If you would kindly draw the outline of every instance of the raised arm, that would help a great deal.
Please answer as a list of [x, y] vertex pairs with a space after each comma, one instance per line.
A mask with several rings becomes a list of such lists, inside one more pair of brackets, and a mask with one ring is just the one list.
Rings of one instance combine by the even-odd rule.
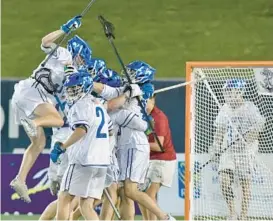
[[52, 50], [55, 46], [54, 42], [59, 38], [65, 34], [69, 33], [71, 31], [75, 30], [81, 26], [81, 16], [75, 16], [75, 17], [71, 19], [61, 26], [59, 30], [54, 31], [48, 34], [42, 38], [42, 42], [41, 46], [43, 50], [47, 48], [50, 50]]

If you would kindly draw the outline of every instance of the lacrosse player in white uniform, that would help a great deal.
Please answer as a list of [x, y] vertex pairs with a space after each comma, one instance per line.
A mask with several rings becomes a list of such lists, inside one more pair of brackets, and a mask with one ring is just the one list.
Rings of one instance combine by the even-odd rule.
[[69, 157], [69, 166], [64, 175], [62, 180], [58, 202], [57, 220], [67, 220], [69, 217], [69, 209], [71, 201], [75, 197], [80, 197], [80, 206], [83, 217], [87, 220], [99, 220], [93, 206], [95, 199], [100, 199], [103, 191], [107, 168], [110, 163], [110, 152], [108, 127], [109, 117], [104, 107], [89, 93], [92, 89], [93, 83], [92, 79], [89, 73], [84, 71], [78, 71], [78, 73], [73, 74], [68, 77], [64, 85], [67, 93], [67, 97], [72, 105], [68, 114], [68, 120], [73, 132], [71, 136], [64, 143], [56, 142], [50, 155], [51, 159], [54, 163], [58, 162], [60, 155], [68, 148], [70, 148], [68, 155]]
[[[247, 101], [242, 97], [246, 88], [246, 82], [241, 79], [231, 79], [227, 80], [223, 88], [223, 94], [225, 99], [225, 103], [221, 108], [215, 120], [214, 124], [216, 128], [216, 132], [214, 136], [214, 141], [211, 152], [215, 156], [218, 152], [219, 166], [219, 175], [222, 194], [228, 206], [229, 211], [229, 215], [228, 219], [233, 220], [239, 219], [244, 220], [247, 218], [248, 208], [251, 194], [250, 191], [251, 187], [250, 185], [252, 173], [254, 172], [255, 155], [258, 149], [258, 140], [259, 134], [262, 130], [265, 122], [265, 118], [260, 113], [257, 107], [252, 101]], [[237, 217], [235, 210], [235, 204], [234, 199], [235, 195], [233, 189], [234, 177], [238, 177], [242, 190], [242, 200], [240, 217]]]
[[65, 48], [59, 47], [52, 56], [50, 54], [56, 46], [55, 41], [69, 31], [77, 29], [81, 24], [81, 16], [76, 16], [63, 25], [62, 25], [60, 30], [55, 31], [49, 34], [42, 39], [41, 49], [50, 57], [48, 61], [45, 65], [40, 64], [38, 68], [34, 71], [30, 78], [21, 81], [15, 85], [15, 91], [12, 98], [12, 106], [15, 111], [16, 122], [23, 125], [24, 128], [30, 139], [31, 143], [24, 154], [20, 169], [15, 179], [11, 181], [10, 185], [25, 202], [32, 202], [28, 194], [28, 189], [25, 183], [28, 174], [39, 154], [44, 148], [46, 140], [43, 129], [43, 127], [61, 127], [64, 123], [62, 118], [51, 102], [51, 95], [57, 93], [61, 88], [64, 76], [64, 68], [66, 64], [72, 63], [72, 58], [70, 53]]
[[[134, 84], [119, 89], [110, 87], [106, 85], [94, 84], [94, 91], [108, 101], [108, 109], [114, 110], [122, 107], [135, 113], [129, 117], [124, 119], [123, 126], [119, 127], [117, 142], [117, 155], [120, 172], [119, 180], [124, 183], [124, 197], [121, 202], [120, 214], [122, 219], [127, 220], [133, 220], [135, 212], [134, 209], [134, 201], [136, 201], [156, 215], [160, 220], [173, 219], [173, 217], [163, 212], [147, 194], [138, 190], [138, 184], [144, 182], [145, 175], [149, 164], [149, 153], [150, 153], [148, 140], [144, 132], [138, 131], [125, 126], [133, 119], [135, 114], [143, 116], [142, 110], [138, 104], [137, 100], [134, 98], [137, 96], [142, 96], [142, 102], [145, 109], [145, 105], [148, 98], [152, 96], [153, 92], [153, 86], [150, 82], [153, 78], [155, 71], [151, 66], [144, 62], [140, 61], [135, 61], [126, 66], [131, 79]], [[141, 84], [141, 88], [137, 84]]]

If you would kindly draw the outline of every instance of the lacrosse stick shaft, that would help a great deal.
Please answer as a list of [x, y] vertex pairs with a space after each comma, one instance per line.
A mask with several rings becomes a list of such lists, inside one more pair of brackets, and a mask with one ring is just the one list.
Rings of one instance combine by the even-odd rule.
[[[136, 97], [137, 100], [139, 105], [141, 108], [147, 121], [149, 126], [152, 131], [154, 138], [158, 144], [160, 148], [161, 152], [165, 152], [165, 151], [157, 135], [154, 130], [152, 123], [149, 119], [148, 115], [139, 97]], [[116, 48], [112, 38], [108, 38], [109, 41], [121, 65], [124, 72], [125, 73], [129, 84], [132, 84], [132, 82], [129, 75], [128, 74], [124, 64]]]
[[[41, 65], [43, 68], [49, 60], [57, 50], [60, 46], [61, 45], [62, 45], [69, 36], [70, 35], [72, 31], [71, 30], [66, 34], [64, 35], [62, 39], [51, 52], [44, 61]], [[82, 11], [80, 15], [83, 17], [89, 10], [95, 1], [96, 0], [91, 0], [84, 10]]]
[[[219, 153], [218, 154], [216, 153], [211, 159], [206, 162], [195, 171], [194, 174], [200, 173], [202, 170], [203, 169], [210, 163], [213, 162], [216, 157], [217, 157], [221, 158], [219, 157], [224, 153], [232, 146], [237, 142], [241, 140], [241, 136], [236, 139], [226, 147]], [[249, 130], [242, 135], [243, 136], [244, 136], [252, 130]]]
[[119, 212], [115, 206], [113, 202], [107, 189], [105, 187], [104, 192], [104, 193], [106, 196], [111, 205], [112, 209], [113, 207], [114, 212], [119, 220], [121, 220], [121, 216], [120, 216]]
[[190, 84], [196, 83], [205, 80], [202, 78], [198, 80], [194, 80], [186, 82], [181, 83], [167, 87], [159, 89], [154, 91], [155, 94], [167, 91], [178, 88], [186, 86]]

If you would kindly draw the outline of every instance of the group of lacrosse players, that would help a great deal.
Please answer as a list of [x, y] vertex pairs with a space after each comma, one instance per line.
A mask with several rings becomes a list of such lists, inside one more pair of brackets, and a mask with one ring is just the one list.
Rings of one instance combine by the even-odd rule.
[[[81, 16], [76, 16], [61, 26], [60, 30], [52, 32], [42, 38], [41, 48], [47, 55], [44, 61], [35, 69], [30, 77], [16, 84], [12, 102], [18, 124], [22, 124], [31, 142], [24, 154], [19, 172], [10, 185], [24, 201], [31, 202], [26, 183], [27, 175], [38, 157], [45, 147], [46, 140], [43, 128], [53, 128], [52, 144], [50, 156], [50, 166], [48, 174], [50, 182], [50, 189], [52, 194], [58, 195], [58, 199], [50, 204], [41, 216], [41, 220], [55, 219], [59, 220], [78, 219], [81, 215], [87, 220], [111, 220], [114, 209], [118, 217], [125, 220], [133, 220], [135, 215], [134, 202], [137, 202], [152, 213], [160, 220], [175, 220], [172, 216], [166, 213], [159, 208], [152, 198], [139, 190], [138, 185], [144, 182], [146, 172], [149, 164], [150, 148], [147, 137], [149, 129], [147, 115], [138, 103], [137, 96], [145, 108], [148, 99], [153, 96], [154, 88], [152, 83], [156, 70], [145, 62], [136, 60], [125, 66], [130, 80], [107, 67], [104, 60], [92, 57], [92, 50], [86, 41], [76, 35], [67, 42], [67, 49], [58, 45], [54, 42], [67, 34], [81, 27]], [[95, 211], [94, 207], [100, 203], [103, 194], [105, 195], [100, 218]], [[120, 199], [119, 214], [116, 210], [115, 206], [119, 195]]]

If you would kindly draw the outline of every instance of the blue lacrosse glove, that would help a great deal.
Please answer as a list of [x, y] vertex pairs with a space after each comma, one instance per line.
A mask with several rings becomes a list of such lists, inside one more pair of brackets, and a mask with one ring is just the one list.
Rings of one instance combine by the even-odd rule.
[[66, 150], [61, 147], [62, 143], [60, 142], [56, 142], [54, 145], [53, 149], [50, 153], [50, 159], [51, 159], [53, 163], [59, 163], [60, 161], [59, 157], [61, 157], [59, 156], [65, 152], [65, 151]]
[[78, 15], [71, 19], [66, 23], [61, 26], [61, 31], [62, 29], [65, 33], [69, 33], [72, 30], [73, 31], [77, 29], [81, 26], [81, 20], [82, 16]]

